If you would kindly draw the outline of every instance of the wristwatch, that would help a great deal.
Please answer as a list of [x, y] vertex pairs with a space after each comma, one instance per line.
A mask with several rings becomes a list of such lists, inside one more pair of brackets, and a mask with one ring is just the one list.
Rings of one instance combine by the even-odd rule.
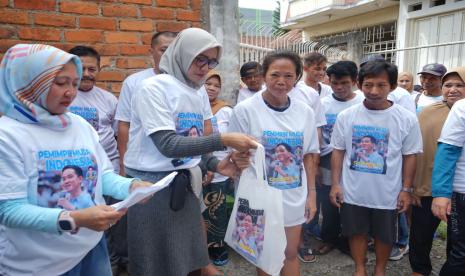
[[72, 234], [74, 234], [78, 232], [78, 228], [76, 225], [74, 218], [70, 216], [70, 212], [68, 211], [64, 211], [60, 213], [58, 221], [58, 227], [60, 231], [65, 232], [69, 232]]
[[409, 193], [412, 193], [413, 192], [413, 188], [403, 187], [402, 187], [401, 191]]

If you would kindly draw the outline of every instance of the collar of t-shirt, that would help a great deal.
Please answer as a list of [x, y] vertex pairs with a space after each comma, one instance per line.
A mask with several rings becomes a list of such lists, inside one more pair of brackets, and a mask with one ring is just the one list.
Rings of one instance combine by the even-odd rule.
[[273, 106], [262, 97], [263, 100], [266, 105], [271, 109], [278, 112], [283, 112], [288, 109], [291, 103], [291, 101], [290, 97], [287, 97], [288, 100], [286, 105], [283, 107], [275, 107]]

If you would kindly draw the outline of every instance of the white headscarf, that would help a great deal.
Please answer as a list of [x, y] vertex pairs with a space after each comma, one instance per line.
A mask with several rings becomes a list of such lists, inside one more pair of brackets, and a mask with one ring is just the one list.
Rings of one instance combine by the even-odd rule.
[[187, 73], [195, 57], [207, 50], [213, 48], [218, 48], [218, 53], [217, 60], [219, 61], [222, 51], [222, 47], [213, 35], [202, 29], [196, 28], [189, 28], [180, 32], [164, 53], [161, 58], [159, 66], [161, 72], [166, 73], [173, 76], [180, 81], [192, 88], [199, 89], [202, 84], [200, 83], [195, 83], [189, 80]]

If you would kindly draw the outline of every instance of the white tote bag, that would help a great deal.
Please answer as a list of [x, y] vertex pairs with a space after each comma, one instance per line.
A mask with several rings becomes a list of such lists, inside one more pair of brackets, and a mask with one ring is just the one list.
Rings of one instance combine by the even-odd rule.
[[235, 202], [226, 233], [225, 240], [234, 250], [254, 265], [270, 275], [275, 275], [279, 273], [284, 264], [285, 256], [286, 240], [283, 217], [282, 195], [282, 191], [269, 186], [266, 179], [265, 156], [264, 147], [259, 144], [255, 153], [253, 165], [244, 170], [241, 176], [235, 198]]

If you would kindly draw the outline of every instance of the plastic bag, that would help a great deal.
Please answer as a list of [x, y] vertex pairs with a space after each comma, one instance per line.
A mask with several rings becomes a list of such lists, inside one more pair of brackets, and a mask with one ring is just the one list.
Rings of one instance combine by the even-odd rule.
[[279, 274], [284, 264], [285, 257], [286, 239], [284, 227], [282, 199], [282, 191], [269, 186], [266, 179], [265, 154], [264, 147], [259, 144], [256, 151], [253, 164], [242, 173], [236, 194], [234, 206], [231, 215], [226, 233], [225, 240], [229, 245], [233, 249], [247, 260], [267, 273], [271, 275]]

